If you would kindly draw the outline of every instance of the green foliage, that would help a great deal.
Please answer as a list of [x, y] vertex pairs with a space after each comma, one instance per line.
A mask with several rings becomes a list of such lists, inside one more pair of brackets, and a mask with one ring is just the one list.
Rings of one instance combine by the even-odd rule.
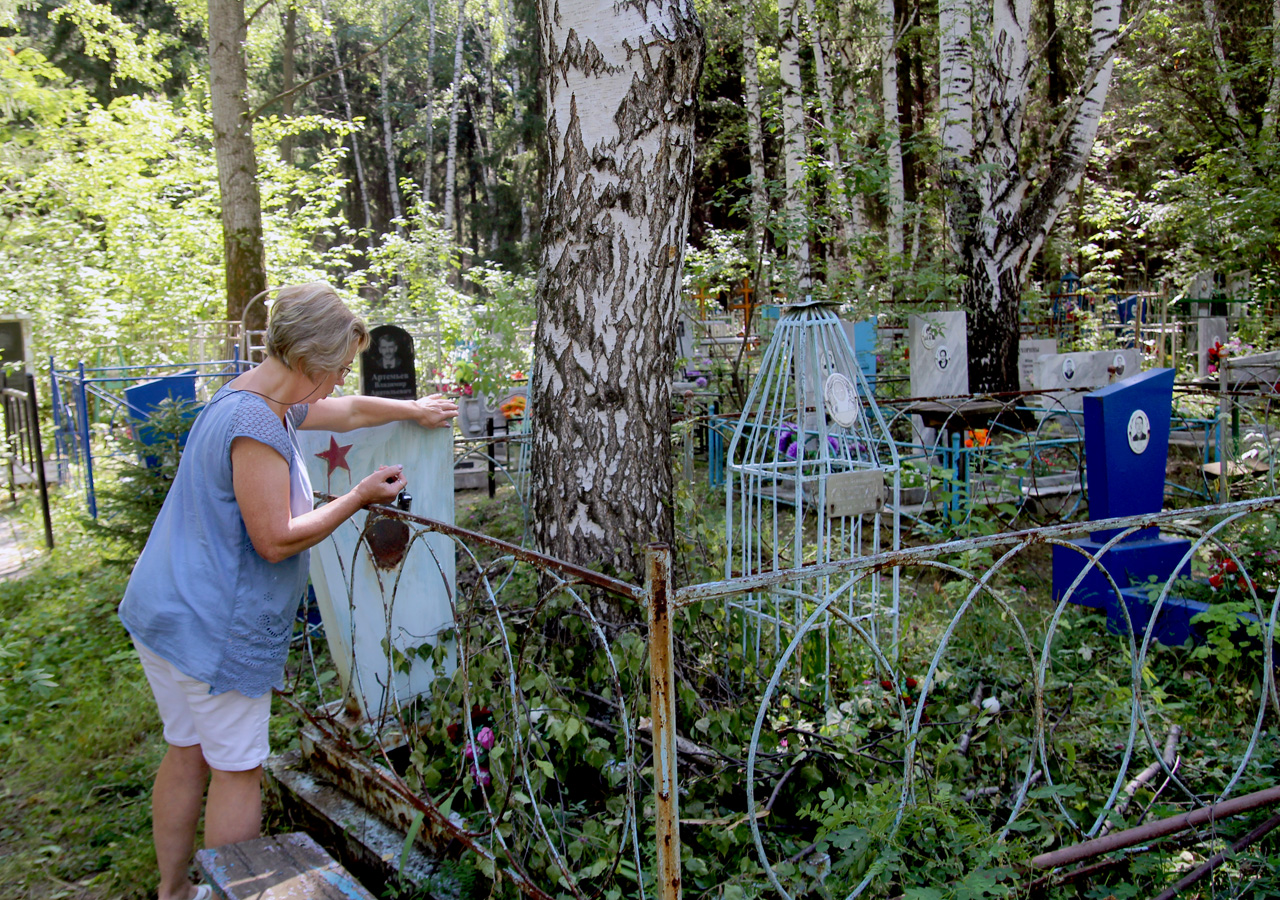
[[152, 526], [176, 475], [186, 437], [198, 411], [194, 404], [165, 397], [154, 409], [145, 422], [131, 421], [128, 432], [119, 438], [114, 466], [107, 472], [101, 472], [95, 487], [99, 515], [96, 519], [85, 517], [86, 526], [102, 535], [118, 547], [122, 556], [111, 560], [131, 567], [144, 547]]

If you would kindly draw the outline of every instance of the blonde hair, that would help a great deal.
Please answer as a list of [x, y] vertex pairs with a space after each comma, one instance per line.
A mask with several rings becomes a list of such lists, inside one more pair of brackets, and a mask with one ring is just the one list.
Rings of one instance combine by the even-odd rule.
[[349, 357], [366, 349], [370, 341], [369, 331], [364, 321], [347, 307], [331, 286], [322, 281], [279, 288], [276, 292], [276, 299], [270, 310], [265, 342], [267, 352], [290, 368], [312, 378], [324, 372], [335, 372], [345, 366]]

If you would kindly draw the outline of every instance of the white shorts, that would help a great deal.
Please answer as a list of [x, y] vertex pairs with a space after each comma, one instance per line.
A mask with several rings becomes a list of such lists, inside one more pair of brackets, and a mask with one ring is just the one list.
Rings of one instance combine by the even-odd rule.
[[205, 760], [210, 767], [222, 771], [247, 771], [261, 766], [268, 756], [268, 723], [271, 701], [271, 691], [257, 698], [250, 698], [237, 691], [210, 695], [208, 684], [189, 677], [134, 639], [134, 644], [157, 703], [164, 727], [164, 738], [168, 744], [178, 747], [200, 746]]

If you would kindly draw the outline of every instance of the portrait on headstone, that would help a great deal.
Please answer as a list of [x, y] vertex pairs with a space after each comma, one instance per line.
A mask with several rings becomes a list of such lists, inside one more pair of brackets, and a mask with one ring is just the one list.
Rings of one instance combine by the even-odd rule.
[[370, 330], [370, 347], [361, 354], [362, 394], [395, 399], [417, 399], [417, 394], [413, 339], [407, 331], [395, 325], [381, 325]]

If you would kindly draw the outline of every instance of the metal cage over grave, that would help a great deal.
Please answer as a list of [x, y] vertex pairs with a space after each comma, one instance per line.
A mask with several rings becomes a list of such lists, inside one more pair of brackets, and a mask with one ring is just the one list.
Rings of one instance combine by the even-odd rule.
[[[760, 368], [730, 442], [726, 481], [727, 577], [797, 569], [898, 548], [900, 539], [899, 500], [899, 462], [897, 450], [833, 304], [809, 302], [785, 307], [761, 359]], [[895, 569], [887, 589], [879, 573], [860, 580], [799, 572], [795, 581], [763, 593], [745, 595], [731, 605], [748, 615], [747, 640], [755, 639], [757, 652], [762, 635], [772, 629], [776, 641], [785, 642], [817, 605], [835, 595], [840, 618], [857, 627], [882, 651], [886, 649], [881, 631], [888, 625], [891, 645], [897, 647], [898, 575]]]

